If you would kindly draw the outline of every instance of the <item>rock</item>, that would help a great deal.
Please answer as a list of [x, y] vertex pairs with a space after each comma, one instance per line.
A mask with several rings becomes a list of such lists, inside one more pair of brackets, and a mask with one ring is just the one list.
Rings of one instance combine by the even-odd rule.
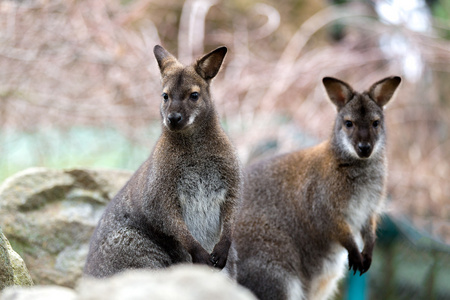
[[83, 170], [79, 169], [65, 170], [57, 170], [42, 168], [35, 168], [26, 170], [7, 179], [0, 187], [0, 225], [16, 251], [20, 253], [25, 261], [36, 284], [52, 284], [73, 287], [81, 275], [88, 249], [89, 240], [105, 206], [132, 175], [130, 171], [108, 170]]
[[8, 248], [8, 244], [9, 244], [5, 236], [1, 232], [0, 237], [0, 290], [1, 290], [8, 286], [14, 285], [14, 272], [11, 264], [9, 251]]
[[26, 300], [45, 299], [38, 297], [45, 295], [47, 300], [71, 299], [84, 300], [118, 300], [124, 299], [145, 300], [149, 299], [156, 300], [213, 300], [256, 300], [252, 293], [234, 282], [221, 273], [208, 267], [195, 265], [179, 265], [167, 269], [154, 271], [148, 270], [130, 270], [106, 279], [82, 278], [75, 290], [75, 296], [65, 289], [58, 290], [53, 287], [35, 287], [27, 289], [7, 288], [0, 297], [0, 300]]
[[1, 290], [8, 286], [18, 285], [21, 286], [30, 286], [34, 284], [24, 262], [20, 256], [13, 250], [9, 242], [4, 235], [0, 227], [0, 290]]
[[1, 300], [63, 300], [73, 300], [77, 299], [75, 291], [71, 289], [66, 287], [54, 286], [35, 286], [30, 288], [16, 287], [11, 287], [4, 290], [0, 297]]
[[237, 300], [251, 300], [256, 299], [250, 292], [219, 272], [206, 266], [192, 265], [179, 265], [166, 269], [153, 271], [143, 270], [133, 270], [122, 273], [105, 280], [88, 278], [81, 281], [78, 290], [79, 299], [88, 300], [113, 300], [126, 299], [145, 300], [149, 299], [156, 300], [199, 300], [203, 299], [226, 300], [232, 299]]
[[9, 253], [8, 249], [7, 240], [3, 233], [0, 236], [0, 290], [2, 290], [6, 287], [12, 285], [14, 285], [14, 271], [11, 265], [11, 261], [9, 257]]

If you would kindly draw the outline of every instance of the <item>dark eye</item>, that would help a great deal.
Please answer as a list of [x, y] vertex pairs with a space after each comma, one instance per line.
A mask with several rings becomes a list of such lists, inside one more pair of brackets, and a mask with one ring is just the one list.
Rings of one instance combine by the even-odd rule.
[[193, 92], [192, 94], [191, 92], [190, 99], [190, 100], [195, 101], [197, 101], [199, 98], [199, 93], [197, 92]]
[[375, 120], [372, 125], [373, 125], [374, 128], [377, 128], [379, 125], [379, 120]]
[[163, 93], [162, 95], [164, 102], [168, 102], [166, 101], [170, 98], [169, 97], [167, 93]]
[[353, 122], [348, 120], [346, 122], [345, 120], [345, 125], [348, 129], [349, 128], [353, 127]]

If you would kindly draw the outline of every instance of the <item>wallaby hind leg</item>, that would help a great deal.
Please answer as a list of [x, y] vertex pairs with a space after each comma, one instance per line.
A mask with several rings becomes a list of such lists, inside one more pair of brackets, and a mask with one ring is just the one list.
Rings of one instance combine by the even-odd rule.
[[261, 300], [304, 300], [304, 292], [301, 281], [298, 277], [288, 273], [287, 271], [278, 266], [270, 265], [254, 260], [253, 261], [248, 260], [244, 261], [240, 261], [239, 266], [237, 279], [238, 283], [248, 288]]
[[98, 243], [99, 247], [96, 250], [88, 259], [85, 269], [85, 273], [92, 276], [99, 277], [107, 277], [126, 269], [141, 268], [148, 268], [155, 269], [167, 267], [173, 263], [172, 258], [158, 245], [138, 230], [126, 227], [111, 232], [105, 236], [102, 242]]

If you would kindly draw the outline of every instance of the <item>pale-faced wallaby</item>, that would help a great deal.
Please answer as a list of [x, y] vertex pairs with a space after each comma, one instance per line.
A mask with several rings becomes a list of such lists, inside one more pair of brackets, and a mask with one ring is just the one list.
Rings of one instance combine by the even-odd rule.
[[226, 47], [219, 48], [205, 55], [189, 66], [184, 66], [172, 55], [158, 44], [153, 50], [160, 69], [163, 94], [160, 108], [162, 119], [162, 133], [149, 157], [108, 205], [91, 239], [89, 252], [84, 270], [85, 274], [97, 277], [105, 277], [126, 269], [135, 268], [163, 268], [177, 263], [192, 262], [223, 268], [226, 263], [231, 240], [231, 226], [234, 216], [234, 209], [241, 192], [241, 169], [234, 148], [221, 126], [210, 93], [210, 83], [219, 71], [227, 51]]
[[375, 238], [376, 221], [381, 209], [384, 196], [386, 175], [384, 105], [390, 100], [401, 81], [400, 77], [389, 77], [375, 83], [364, 93], [355, 92], [349, 85], [337, 79], [327, 77], [322, 80], [328, 95], [338, 110], [331, 138], [316, 146], [260, 162], [247, 169], [244, 178], [244, 187], [242, 207], [237, 215], [232, 246], [237, 253], [237, 258], [230, 259], [227, 267], [238, 282], [251, 290], [261, 299], [330, 299], [339, 279], [343, 276], [347, 259], [349, 268], [362, 274], [368, 270], [371, 264]]

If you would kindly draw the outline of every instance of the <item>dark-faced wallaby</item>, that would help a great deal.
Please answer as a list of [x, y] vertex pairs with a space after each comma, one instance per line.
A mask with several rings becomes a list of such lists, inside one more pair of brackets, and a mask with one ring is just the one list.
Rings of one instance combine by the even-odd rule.
[[355, 92], [349, 85], [337, 79], [327, 77], [322, 80], [328, 95], [338, 110], [331, 138], [320, 145], [263, 161], [247, 169], [244, 178], [243, 205], [236, 218], [233, 245], [238, 257], [229, 260], [227, 267], [238, 282], [251, 290], [261, 299], [327, 299], [331, 297], [340, 278], [344, 275], [345, 265], [348, 259], [349, 268], [362, 274], [368, 270], [371, 264], [377, 217], [381, 211], [385, 188], [386, 175], [384, 105], [390, 100], [401, 81], [400, 77], [389, 77], [375, 83], [364, 93]]
[[231, 240], [231, 226], [234, 216], [234, 209], [241, 192], [241, 170], [234, 148], [221, 126], [210, 93], [210, 83], [219, 71], [227, 51], [224, 46], [205, 55], [189, 66], [185, 67], [172, 55], [159, 45], [154, 47], [154, 53], [160, 69], [163, 91], [160, 109], [162, 118], [162, 133], [149, 157], [108, 205], [91, 239], [89, 252], [84, 270], [85, 274], [97, 277], [105, 277], [129, 268], [163, 268], [177, 263], [192, 262], [223, 268], [226, 263]]

